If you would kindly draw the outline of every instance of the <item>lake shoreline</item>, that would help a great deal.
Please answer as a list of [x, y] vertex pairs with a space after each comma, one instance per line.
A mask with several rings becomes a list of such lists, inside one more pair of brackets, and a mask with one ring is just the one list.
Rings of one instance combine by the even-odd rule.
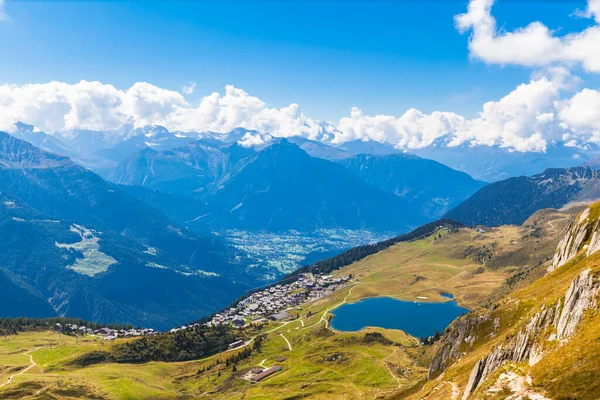
[[445, 293], [447, 301], [430, 301], [426, 298], [415, 301], [409, 301], [387, 296], [363, 298], [342, 303], [329, 312], [334, 316], [330, 321], [329, 325], [332, 330], [342, 333], [355, 333], [370, 327], [377, 328], [400, 330], [414, 337], [426, 337], [442, 331], [457, 318], [471, 311], [460, 306], [454, 298], [450, 299], [450, 294]]

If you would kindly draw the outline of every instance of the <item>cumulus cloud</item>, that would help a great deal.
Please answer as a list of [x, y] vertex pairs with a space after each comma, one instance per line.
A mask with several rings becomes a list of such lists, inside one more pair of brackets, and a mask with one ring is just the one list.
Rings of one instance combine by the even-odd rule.
[[249, 148], [253, 147], [254, 148], [263, 146], [270, 143], [274, 137], [268, 134], [263, 134], [256, 132], [248, 132], [237, 143], [244, 147]]
[[337, 127], [340, 133], [336, 137], [334, 142], [343, 142], [351, 140], [373, 140], [392, 143], [398, 147], [413, 148], [426, 147], [439, 137], [453, 132], [465, 122], [465, 118], [457, 114], [448, 112], [434, 112], [430, 114], [425, 114], [415, 109], [410, 109], [398, 118], [386, 115], [369, 116], [364, 114], [359, 108], [353, 108], [349, 117], [342, 118]]
[[172, 130], [203, 132], [228, 132], [238, 127], [266, 132], [278, 137], [285, 137], [303, 134], [313, 138], [321, 131], [318, 123], [306, 117], [298, 105], [294, 104], [281, 108], [269, 108], [260, 99], [232, 86], [227, 86], [223, 95], [217, 92], [204, 96], [197, 105], [188, 103], [180, 92], [165, 89], [143, 82], [136, 83], [127, 90], [120, 90], [111, 85], [98, 82], [81, 81], [75, 84], [59, 82], [20, 85], [0, 84], [0, 130], [14, 130], [14, 123], [18, 121], [33, 125], [42, 130], [52, 132], [74, 129], [101, 130], [116, 130], [128, 124], [138, 127], [149, 125], [162, 125]]
[[572, 87], [574, 78], [565, 70], [560, 67], [549, 71], [550, 77], [542, 76], [518, 87], [498, 101], [491, 101], [484, 104], [483, 109], [479, 114], [478, 118], [466, 121], [454, 134], [451, 146], [469, 142], [474, 145], [497, 145], [510, 148], [519, 151], [545, 151], [549, 140], [556, 140], [558, 133], [555, 121], [555, 103], [560, 97], [562, 91]]
[[499, 146], [522, 152], [544, 152], [549, 144], [560, 141], [574, 145], [590, 142], [600, 143], [600, 92], [585, 89], [563, 100], [563, 96], [567, 96], [575, 91], [580, 80], [563, 67], [552, 67], [534, 74], [530, 82], [522, 84], [498, 100], [486, 102], [476, 117], [471, 119], [449, 112], [434, 112], [426, 114], [414, 109], [409, 110], [399, 117], [384, 115], [368, 116], [356, 107], [352, 109], [349, 117], [342, 118], [337, 126], [338, 133], [334, 141], [341, 142], [352, 140], [373, 140], [390, 143], [402, 148], [413, 149], [429, 146], [437, 139], [443, 137], [445, 145], [456, 146], [465, 144], [473, 146]]
[[186, 94], [190, 94], [194, 93], [196, 87], [196, 83], [194, 82], [188, 82], [187, 84], [182, 87], [182, 93]]
[[114, 129], [127, 122], [127, 116], [120, 111], [122, 100], [122, 93], [111, 85], [106, 85], [95, 82], [82, 81], [74, 85], [55, 81], [44, 84], [28, 84], [20, 86], [4, 84], [0, 86], [0, 129], [11, 130], [15, 122], [21, 121], [51, 132], [68, 129]]
[[600, 143], [600, 92], [589, 89], [576, 91], [578, 81], [565, 68], [553, 67], [532, 76], [530, 82], [522, 84], [500, 99], [485, 103], [476, 117], [470, 119], [455, 113], [436, 111], [427, 114], [412, 108], [398, 116], [388, 115], [368, 115], [358, 108], [351, 108], [350, 115], [335, 122], [318, 121], [306, 116], [298, 104], [277, 108], [268, 107], [261, 99], [233, 86], [226, 86], [224, 93], [214, 92], [193, 103], [188, 102], [181, 93], [139, 81], [124, 91], [104, 83], [82, 81], [78, 83], [51, 82], [43, 84], [0, 85], [0, 130], [13, 130], [15, 122], [20, 121], [50, 133], [74, 129], [97, 130], [111, 130], [116, 134], [125, 134], [125, 127], [134, 126], [161, 125], [172, 131], [227, 133], [239, 127], [258, 132], [243, 137], [240, 143], [245, 146], [262, 146], [274, 137], [287, 137], [301, 135], [308, 138], [339, 143], [354, 140], [374, 140], [407, 149], [424, 148], [443, 136], [446, 145], [496, 145], [519, 151], [544, 151], [549, 143], [560, 141], [576, 147], [589, 142]]
[[589, 89], [584, 89], [568, 99], [556, 103], [561, 123], [561, 128], [570, 133], [565, 134], [565, 139], [570, 139], [575, 142], [572, 138], [577, 137], [581, 143], [589, 142], [600, 143], [600, 92]]
[[462, 32], [472, 32], [468, 43], [471, 56], [490, 64], [510, 64], [536, 67], [557, 64], [568, 64], [579, 63], [587, 72], [600, 73], [600, 10], [600, 0], [588, 0], [587, 9], [577, 14], [593, 19], [595, 24], [581, 31], [559, 36], [540, 21], [535, 21], [524, 27], [518, 28], [513, 31], [498, 30], [495, 18], [490, 13], [495, 0], [470, 0], [467, 12], [456, 16], [455, 21], [457, 28]]

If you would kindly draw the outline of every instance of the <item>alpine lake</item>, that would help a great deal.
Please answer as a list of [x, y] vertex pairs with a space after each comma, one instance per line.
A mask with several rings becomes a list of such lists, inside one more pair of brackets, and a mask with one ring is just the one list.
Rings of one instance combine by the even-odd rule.
[[347, 303], [331, 311], [334, 317], [331, 321], [332, 329], [344, 332], [355, 332], [367, 327], [376, 327], [401, 330], [414, 337], [420, 338], [432, 336], [437, 332], [441, 332], [456, 318], [470, 311], [458, 305], [450, 294], [441, 294], [450, 301], [440, 302], [405, 301], [387, 297], [368, 298], [352, 303]]

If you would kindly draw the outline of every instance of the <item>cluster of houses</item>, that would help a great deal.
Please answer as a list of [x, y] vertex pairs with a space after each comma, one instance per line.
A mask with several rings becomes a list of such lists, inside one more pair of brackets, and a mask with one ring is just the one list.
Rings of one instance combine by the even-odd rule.
[[180, 327], [172, 328], [173, 329], [169, 330], [169, 333], [174, 333], [182, 330], [191, 329], [201, 326], [200, 325], [199, 323], [194, 323], [196, 324], [184, 325]]
[[157, 333], [151, 328], [135, 329], [131, 329], [125, 330], [123, 329], [119, 330], [107, 328], [102, 328], [94, 331], [93, 330], [93, 334], [103, 336], [105, 340], [113, 340], [119, 337], [128, 337], [147, 336], [154, 335]]
[[247, 321], [256, 321], [266, 318], [277, 320], [287, 319], [289, 315], [285, 311], [307, 302], [313, 301], [332, 293], [350, 280], [349, 276], [336, 277], [329, 275], [306, 273], [300, 275], [295, 282], [288, 284], [279, 284], [250, 295], [231, 308], [215, 315], [206, 325], [209, 326], [226, 325], [230, 324], [235, 327], [243, 327]]
[[156, 334], [155, 330], [150, 328], [139, 329], [113, 329], [105, 327], [96, 330], [83, 326], [79, 326], [75, 324], [64, 324], [56, 323], [55, 329], [64, 333], [72, 333], [80, 335], [87, 335], [85, 334], [102, 336], [106, 340], [113, 340], [119, 337], [124, 337], [147, 336]]

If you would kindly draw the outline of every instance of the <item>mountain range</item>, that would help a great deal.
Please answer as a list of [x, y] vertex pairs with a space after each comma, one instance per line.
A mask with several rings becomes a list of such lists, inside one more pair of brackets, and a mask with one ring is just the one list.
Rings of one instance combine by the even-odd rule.
[[[335, 160], [350, 158], [359, 154], [386, 155], [408, 153], [439, 162], [459, 171], [465, 172], [477, 180], [492, 182], [523, 175], [534, 175], [553, 167], [566, 168], [579, 165], [595, 157], [600, 150], [595, 144], [588, 144], [584, 147], [574, 147], [562, 142], [549, 143], [545, 152], [518, 152], [499, 146], [475, 145], [467, 142], [457, 146], [451, 143], [449, 137], [442, 136], [426, 147], [420, 148], [397, 148], [388, 143], [366, 140], [336, 141], [333, 135], [323, 133], [315, 137], [293, 136], [287, 139], [297, 145], [313, 157]], [[113, 131], [73, 130], [60, 131], [49, 134], [38, 130], [30, 125], [17, 123], [12, 134], [45, 150], [68, 156], [79, 163], [104, 177], [119, 163], [134, 155], [139, 150], [150, 148], [158, 151], [171, 150], [197, 140], [202, 139], [215, 143], [230, 144], [239, 142], [257, 149], [263, 149], [275, 138], [267, 133], [238, 128], [226, 133], [208, 132], [188, 132], [170, 131], [161, 126], [134, 127], [129, 125]], [[248, 136], [258, 139], [255, 141], [244, 141]]]
[[[258, 283], [257, 277], [245, 269], [243, 254], [215, 236], [193, 233], [180, 226], [158, 211], [65, 157], [46, 152], [4, 133], [0, 133], [0, 193], [2, 197], [0, 234], [2, 247], [0, 264], [3, 289], [28, 295], [31, 304], [46, 303], [56, 314], [83, 317], [99, 321], [117, 321], [149, 324], [165, 327], [211, 311], [217, 304], [225, 304], [246, 288]], [[11, 303], [2, 303], [2, 314], [11, 314]]]
[[600, 151], [600, 147], [593, 144], [587, 144], [584, 148], [567, 146], [563, 141], [549, 144], [544, 152], [526, 152], [510, 151], [503, 147], [482, 145], [476, 146], [466, 143], [456, 146], [450, 146], [446, 137], [440, 137], [429, 146], [419, 149], [414, 149], [413, 153], [422, 157], [434, 160], [457, 170], [465, 172], [476, 179], [488, 182], [493, 182], [520, 176], [529, 176], [541, 173], [549, 168], [567, 168], [577, 166], [596, 156]]
[[354, 173], [364, 181], [372, 185], [404, 199], [410, 204], [418, 209], [419, 214], [432, 218], [437, 218], [466, 199], [486, 183], [476, 180], [467, 174], [452, 169], [438, 162], [406, 154], [393, 154], [376, 156], [369, 154], [361, 154], [350, 158], [342, 159], [338, 162]]
[[534, 212], [543, 208], [560, 208], [572, 202], [589, 202], [600, 198], [600, 172], [587, 166], [581, 166], [572, 168], [551, 168], [542, 173], [530, 177], [526, 176], [512, 178], [486, 185], [462, 203], [445, 214], [445, 218], [451, 218], [471, 226], [476, 225], [496, 226], [507, 224], [521, 224]]
[[401, 231], [437, 217], [466, 198], [484, 184], [436, 162], [404, 154], [351, 156], [334, 162], [310, 155], [293, 141], [278, 139], [259, 151], [241, 146], [237, 143], [229, 144], [201, 140], [171, 150], [159, 151], [144, 148], [117, 166], [109, 176], [109, 180], [122, 185], [141, 186], [171, 195], [194, 198], [201, 202], [197, 207], [204, 214], [188, 215], [191, 226], [209, 225], [214, 229], [233, 228], [256, 230], [280, 231], [294, 229], [308, 232], [321, 228], [366, 229], [378, 231]]

